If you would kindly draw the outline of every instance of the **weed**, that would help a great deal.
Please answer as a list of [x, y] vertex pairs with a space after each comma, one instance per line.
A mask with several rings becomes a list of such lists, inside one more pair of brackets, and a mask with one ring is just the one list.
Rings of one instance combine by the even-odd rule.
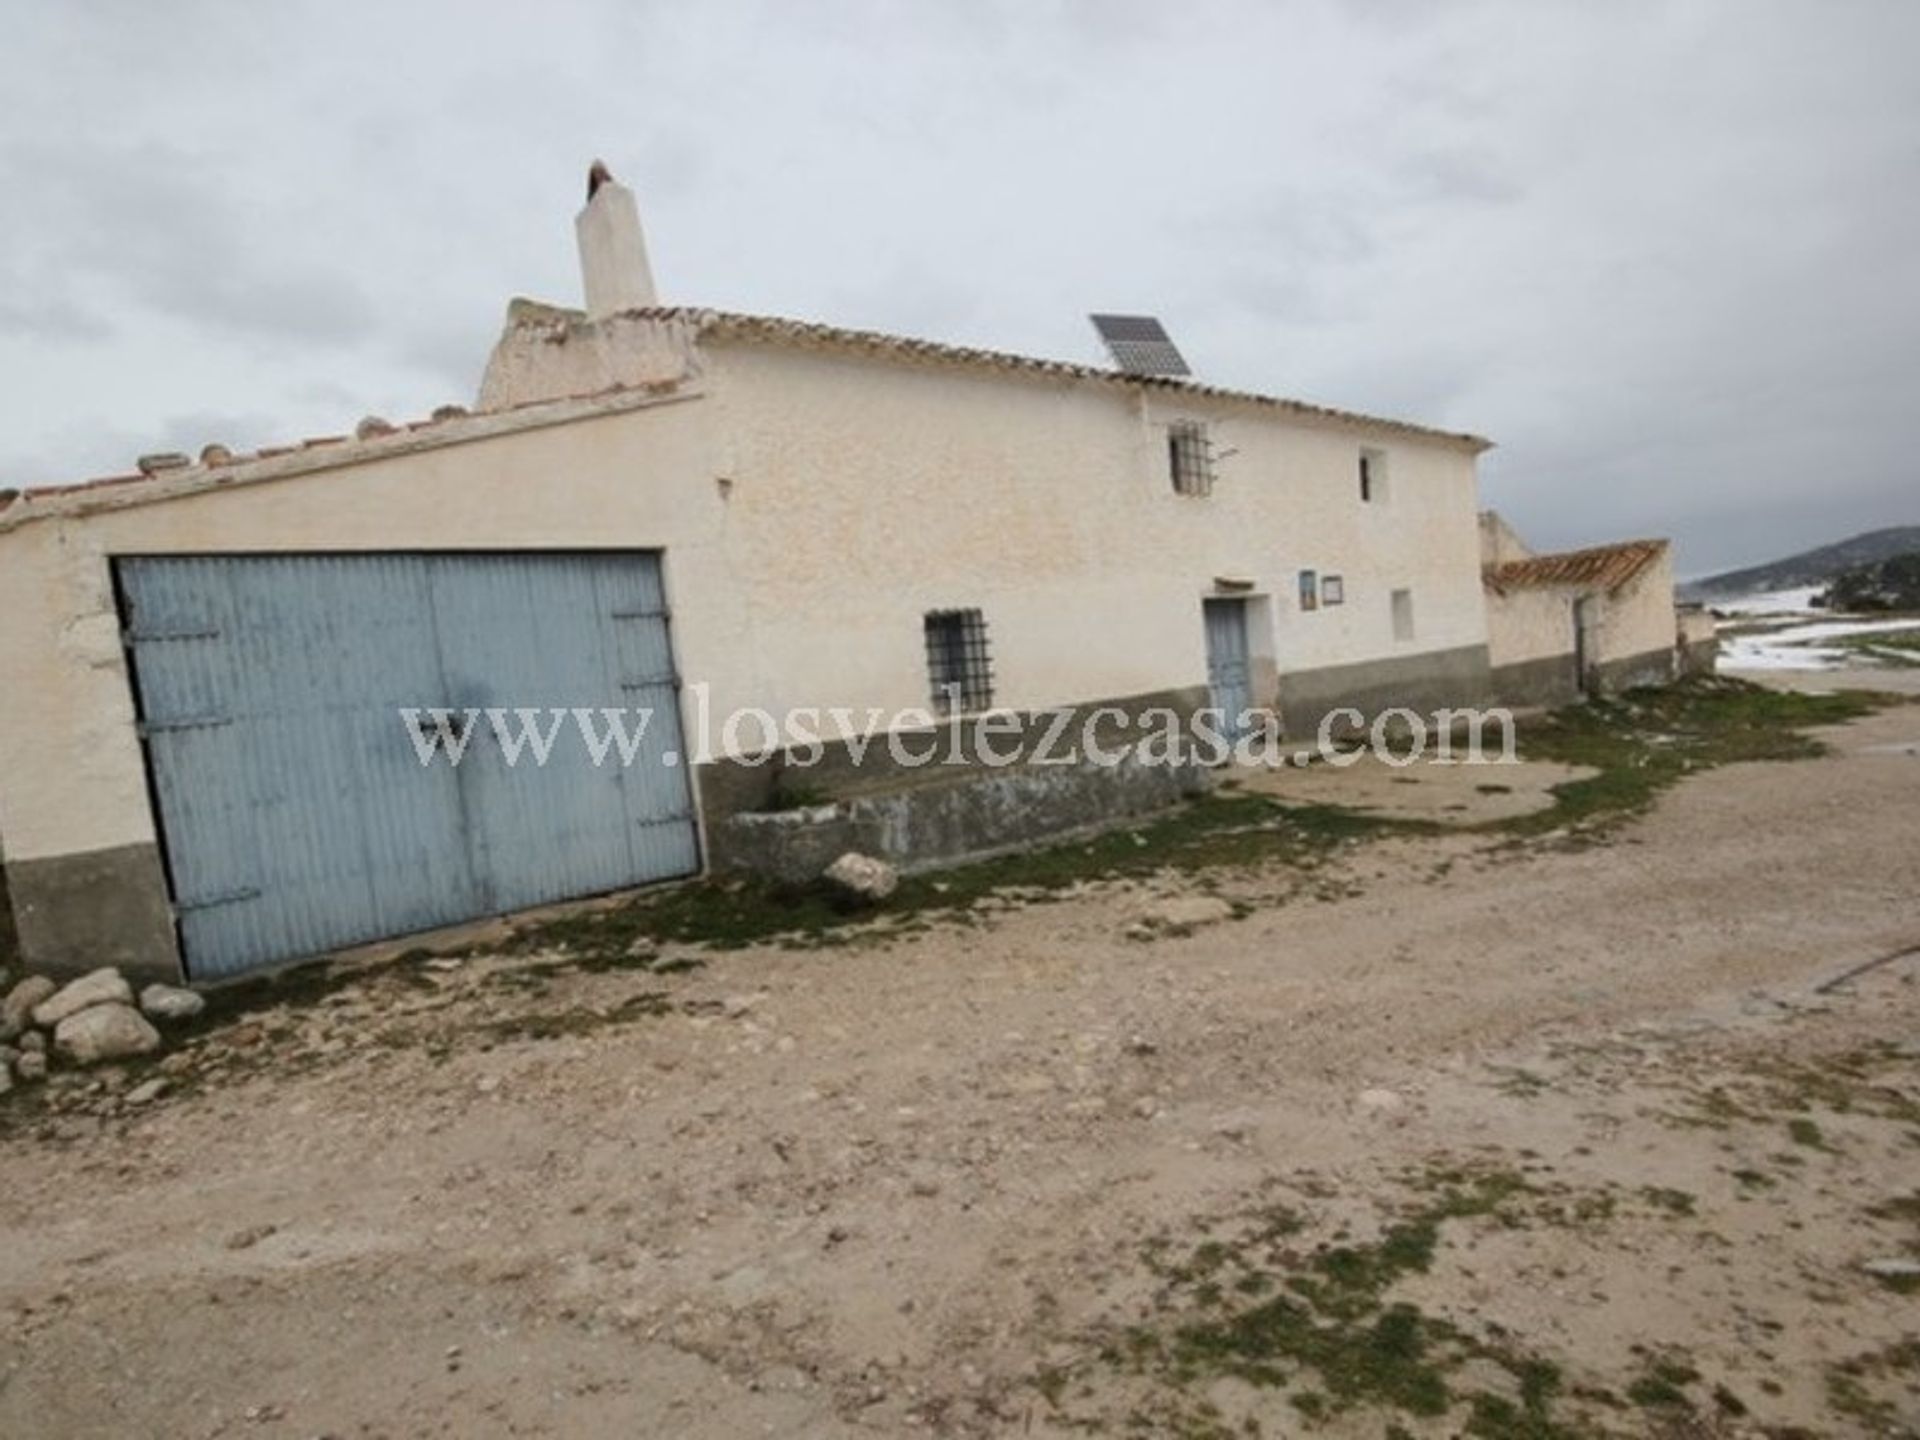
[[1648, 1186], [1641, 1189], [1640, 1194], [1648, 1203], [1677, 1217], [1693, 1217], [1696, 1213], [1696, 1197], [1688, 1192], [1668, 1187]]
[[1807, 1117], [1792, 1117], [1787, 1124], [1788, 1133], [1794, 1143], [1810, 1148], [1826, 1151], [1830, 1151], [1831, 1147], [1825, 1139], [1817, 1123]]
[[1593, 767], [1599, 774], [1554, 787], [1555, 808], [1502, 822], [1502, 828], [1523, 836], [1571, 826], [1603, 828], [1646, 811], [1661, 792], [1691, 773], [1729, 763], [1813, 758], [1826, 753], [1824, 745], [1804, 733], [1808, 728], [1840, 723], [1867, 715], [1887, 702], [1881, 697], [1859, 693], [1812, 695], [1775, 691], [1727, 677], [1700, 677], [1661, 689], [1631, 691], [1622, 697], [1569, 707], [1533, 722], [1521, 735], [1522, 757]]

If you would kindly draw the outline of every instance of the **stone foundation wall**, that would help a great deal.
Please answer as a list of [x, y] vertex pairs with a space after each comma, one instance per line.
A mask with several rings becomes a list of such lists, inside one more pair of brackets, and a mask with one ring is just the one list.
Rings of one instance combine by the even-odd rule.
[[10, 893], [17, 944], [34, 971], [59, 978], [111, 966], [140, 981], [178, 981], [182, 974], [172, 914], [158, 849], [150, 844], [39, 860], [11, 861], [6, 867], [6, 890]]
[[[1079, 749], [1088, 735], [1103, 750], [1117, 750], [1143, 738], [1142, 720], [1156, 712], [1172, 713], [1183, 725], [1210, 701], [1206, 687], [1187, 687], [1049, 711], [964, 717], [925, 729], [872, 735], [865, 742], [828, 742], [813, 763], [802, 763], [792, 750], [746, 759], [727, 759], [696, 767], [703, 816], [710, 834], [731, 817], [780, 809], [783, 796], [836, 801], [875, 791], [893, 791], [905, 785], [938, 783], [977, 768], [982, 751], [1034, 757], [1044, 748], [1050, 758]], [[916, 762], [931, 751], [936, 763]]]
[[1570, 652], [1496, 667], [1492, 672], [1492, 691], [1495, 704], [1517, 709], [1555, 708], [1576, 702], [1582, 697], [1573, 654]]
[[1435, 709], [1486, 705], [1493, 695], [1487, 646], [1477, 645], [1306, 671], [1282, 671], [1279, 678], [1279, 703], [1286, 734], [1291, 740], [1308, 743], [1316, 737], [1322, 720], [1334, 710], [1347, 706], [1359, 710], [1369, 719], [1388, 708], [1408, 708], [1429, 716]]
[[1594, 667], [1595, 686], [1600, 695], [1615, 695], [1634, 688], [1665, 686], [1672, 683], [1676, 676], [1676, 651], [1670, 647], [1603, 662]]
[[1109, 767], [1090, 764], [981, 769], [802, 809], [734, 815], [709, 828], [709, 859], [715, 870], [753, 872], [796, 884], [815, 878], [842, 853], [855, 851], [885, 859], [903, 871], [924, 870], [1030, 846], [1067, 835], [1099, 829], [1173, 805], [1207, 788], [1210, 772], [1195, 766], [1148, 765], [1129, 759]]

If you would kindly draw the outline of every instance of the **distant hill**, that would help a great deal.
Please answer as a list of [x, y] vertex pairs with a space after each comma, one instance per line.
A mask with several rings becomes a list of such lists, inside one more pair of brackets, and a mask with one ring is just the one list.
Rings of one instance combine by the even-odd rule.
[[1849, 569], [1834, 578], [1827, 590], [1826, 604], [1835, 611], [1920, 611], [1920, 549], [1906, 554]]
[[1903, 554], [1920, 551], [1920, 525], [1877, 530], [1767, 563], [1692, 581], [1683, 588], [1690, 594], [1701, 597], [1728, 597], [1825, 584], [1844, 571], [1876, 564]]

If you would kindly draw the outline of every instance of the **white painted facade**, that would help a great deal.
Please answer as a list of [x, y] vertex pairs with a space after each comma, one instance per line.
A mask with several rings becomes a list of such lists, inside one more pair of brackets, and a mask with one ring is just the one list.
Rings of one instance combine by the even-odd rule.
[[[661, 549], [681, 672], [709, 701], [686, 709], [689, 727], [713, 756], [755, 746], [752, 727], [730, 748], [719, 721], [737, 707], [913, 710], [930, 702], [922, 618], [930, 610], [977, 606], [986, 616], [998, 706], [1027, 710], [1203, 686], [1208, 678], [1201, 603], [1225, 585], [1248, 597], [1260, 698], [1270, 704], [1296, 672], [1487, 645], [1479, 576], [1474, 442], [1175, 389], [722, 337], [695, 344], [687, 323], [620, 320], [614, 353], [648, 367], [653, 388], [529, 404], [404, 432], [31, 501], [0, 514], [0, 826], [13, 861], [84, 853], [156, 840], [111, 586], [114, 555], [323, 551]], [[1174, 494], [1167, 464], [1167, 424], [1198, 420], [1222, 454], [1209, 496]], [[1360, 500], [1356, 460], [1363, 445], [1387, 456], [1392, 488], [1384, 501]], [[1298, 573], [1340, 576], [1345, 603], [1302, 611]], [[1394, 639], [1389, 595], [1402, 587], [1415, 597], [1415, 638]]]

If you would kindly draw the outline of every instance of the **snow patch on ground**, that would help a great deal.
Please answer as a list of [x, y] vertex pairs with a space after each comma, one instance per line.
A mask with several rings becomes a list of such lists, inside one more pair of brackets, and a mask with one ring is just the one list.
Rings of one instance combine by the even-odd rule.
[[1854, 649], [1823, 645], [1818, 642], [1845, 637], [1895, 633], [1920, 629], [1920, 619], [1872, 621], [1823, 620], [1791, 625], [1758, 633], [1721, 636], [1720, 668], [1724, 670], [1820, 670], [1872, 662], [1873, 656]]

